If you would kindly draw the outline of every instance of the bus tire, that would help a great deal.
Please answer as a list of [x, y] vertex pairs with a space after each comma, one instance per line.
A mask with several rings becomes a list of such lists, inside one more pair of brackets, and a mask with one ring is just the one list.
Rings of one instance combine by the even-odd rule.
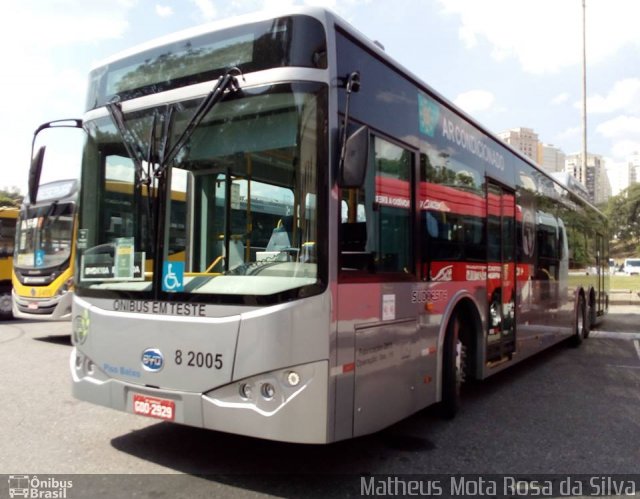
[[0, 320], [8, 320], [13, 318], [12, 311], [12, 298], [10, 292], [5, 292], [0, 294]]
[[597, 311], [597, 307], [595, 295], [592, 294], [590, 297], [588, 309], [588, 321], [587, 326], [584, 332], [584, 337], [585, 339], [589, 337], [590, 329], [591, 331], [591, 326], [596, 324], [598, 320]]
[[447, 328], [443, 348], [442, 377], [442, 390], [441, 413], [445, 419], [453, 419], [460, 408], [461, 386], [464, 379], [466, 349], [461, 340], [460, 335], [462, 326], [459, 314], [456, 313], [450, 320]]
[[580, 295], [576, 312], [576, 317], [574, 334], [572, 338], [572, 345], [576, 347], [580, 346], [589, 333], [589, 324], [586, 304], [584, 298]]

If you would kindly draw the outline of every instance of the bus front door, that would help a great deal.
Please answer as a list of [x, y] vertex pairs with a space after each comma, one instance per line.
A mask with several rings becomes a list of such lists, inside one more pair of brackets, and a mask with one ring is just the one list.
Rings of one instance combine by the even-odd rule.
[[515, 291], [517, 269], [515, 263], [515, 192], [495, 183], [488, 182], [487, 209], [487, 240], [488, 244], [487, 255], [487, 273], [488, 329], [486, 351], [486, 362], [493, 363], [509, 360], [516, 348], [515, 327]]

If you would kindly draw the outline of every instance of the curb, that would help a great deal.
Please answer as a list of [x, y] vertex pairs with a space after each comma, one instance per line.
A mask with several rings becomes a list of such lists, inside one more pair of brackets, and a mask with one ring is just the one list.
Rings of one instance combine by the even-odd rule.
[[632, 290], [621, 289], [617, 290], [609, 290], [609, 305], [640, 305], [640, 293]]
[[632, 340], [640, 340], [640, 332], [626, 333], [620, 332], [616, 332], [602, 331], [597, 330], [589, 332], [589, 337], [602, 338], [619, 339], [631, 341]]

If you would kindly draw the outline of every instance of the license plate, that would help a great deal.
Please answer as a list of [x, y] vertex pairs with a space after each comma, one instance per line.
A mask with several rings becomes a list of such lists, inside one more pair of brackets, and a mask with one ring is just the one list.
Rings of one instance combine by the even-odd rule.
[[36, 310], [39, 308], [37, 303], [29, 303], [28, 306], [29, 309]]
[[175, 401], [147, 396], [139, 394], [133, 394], [133, 407], [134, 413], [150, 417], [166, 420], [173, 421], [175, 416]]

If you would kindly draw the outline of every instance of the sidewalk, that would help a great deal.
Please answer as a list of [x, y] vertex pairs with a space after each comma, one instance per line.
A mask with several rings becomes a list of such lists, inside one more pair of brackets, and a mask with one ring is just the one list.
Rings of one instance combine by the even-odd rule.
[[640, 335], [640, 294], [635, 290], [623, 289], [621, 290], [610, 290], [609, 299], [609, 311], [593, 329], [594, 332], [609, 333], [635, 333]]
[[[635, 305], [640, 307], [640, 294], [637, 290], [625, 289], [618, 289], [614, 290], [610, 290], [609, 297], [609, 301], [610, 305]], [[638, 311], [640, 312], [640, 308]]]

